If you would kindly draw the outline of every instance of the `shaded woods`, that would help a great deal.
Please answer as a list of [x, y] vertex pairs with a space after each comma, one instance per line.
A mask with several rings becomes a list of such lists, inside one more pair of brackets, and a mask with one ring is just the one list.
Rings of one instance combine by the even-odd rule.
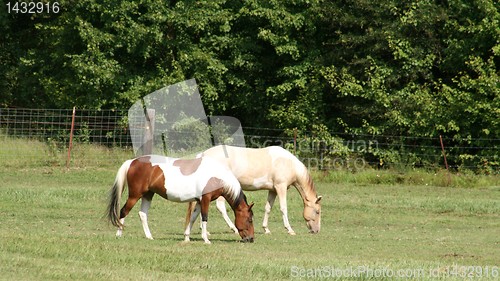
[[[404, 1], [390, 0], [374, 1], [264, 0], [171, 1], [149, 0], [135, 1], [61, 0], [59, 13], [22, 14], [7, 10], [5, 2], [0, 12], [0, 107], [69, 108], [74, 107], [96, 109], [126, 109], [137, 99], [159, 88], [187, 79], [196, 78], [208, 114], [229, 115], [239, 118], [244, 126], [278, 128], [290, 132], [296, 127], [300, 134], [307, 131], [317, 135], [339, 132], [375, 135], [391, 135], [435, 138], [442, 134], [450, 146], [465, 142], [474, 147], [500, 147], [500, 84], [498, 66], [500, 62], [500, 15], [498, 2], [493, 0], [475, 1]], [[498, 167], [500, 154], [492, 155], [490, 150], [486, 156], [487, 165]], [[478, 149], [465, 154], [480, 155], [482, 150]]]

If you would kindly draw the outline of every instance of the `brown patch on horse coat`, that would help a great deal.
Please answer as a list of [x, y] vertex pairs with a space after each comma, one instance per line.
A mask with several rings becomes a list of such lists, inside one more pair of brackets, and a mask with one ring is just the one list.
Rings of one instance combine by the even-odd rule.
[[[205, 201], [210, 202], [222, 195], [223, 189], [223, 181], [220, 179], [215, 177], [211, 177], [207, 182], [202, 192], [202, 202]], [[202, 221], [207, 221], [208, 219], [208, 211], [209, 205], [208, 203], [206, 204], [202, 204], [201, 208]]]
[[158, 166], [154, 166], [151, 174], [150, 181], [150, 185], [149, 189], [154, 192], [166, 199], [167, 199], [167, 196], [165, 182], [165, 176], [162, 169]]
[[210, 193], [218, 189], [221, 189], [223, 186], [223, 181], [220, 179], [216, 177], [211, 177], [207, 182], [207, 183], [203, 190], [202, 194], [205, 194]]
[[180, 172], [185, 176], [193, 174], [197, 170], [201, 163], [202, 159], [203, 158], [197, 158], [195, 159], [178, 159], [173, 162], [173, 166], [176, 166], [180, 168]]
[[[153, 166], [149, 161], [149, 157], [140, 157], [132, 162], [130, 166], [127, 178], [128, 185], [134, 186], [139, 185], [140, 187], [139, 189], [135, 189], [138, 194], [134, 194], [133, 198], [137, 196], [142, 197], [148, 193], [152, 192], [156, 193], [164, 198], [167, 198], [165, 183], [165, 176], [162, 169], [158, 165]], [[148, 197], [153, 196], [148, 194]]]

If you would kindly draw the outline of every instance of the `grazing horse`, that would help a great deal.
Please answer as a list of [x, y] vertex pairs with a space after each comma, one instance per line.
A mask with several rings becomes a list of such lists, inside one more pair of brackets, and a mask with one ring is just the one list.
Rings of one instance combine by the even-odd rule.
[[[320, 229], [321, 210], [320, 201], [322, 197], [317, 195], [313, 181], [305, 165], [292, 154], [283, 148], [278, 146], [273, 146], [259, 149], [235, 147], [224, 145], [220, 145], [211, 148], [198, 155], [204, 158], [210, 157], [215, 159], [231, 170], [238, 180], [245, 191], [268, 190], [268, 196], [262, 225], [266, 234], [270, 233], [268, 226], [268, 218], [276, 197], [278, 196], [284, 224], [289, 234], [295, 235], [288, 220], [286, 195], [288, 188], [292, 185], [296, 187], [303, 200], [304, 206], [303, 216], [311, 233], [318, 233]], [[236, 229], [227, 215], [223, 198], [217, 199], [217, 209], [221, 212], [229, 226], [234, 230]], [[188, 210], [188, 215], [193, 207], [190, 203]]]
[[[118, 228], [116, 236], [121, 237], [125, 218], [138, 200], [142, 197], [141, 208], [139, 214], [145, 234], [148, 239], [153, 239], [148, 226], [147, 215], [153, 197], [155, 193], [168, 200], [176, 202], [196, 202], [195, 210], [185, 230], [185, 241], [189, 241], [190, 232], [193, 224], [200, 212], [202, 217], [202, 237], [205, 243], [210, 244], [206, 228], [208, 217], [209, 203], [220, 196], [226, 199], [234, 211], [236, 228], [241, 237], [243, 242], [253, 242], [254, 236], [252, 204], [248, 205], [239, 183], [232, 173], [225, 167], [214, 160], [209, 158], [183, 159], [170, 158], [156, 155], [148, 155], [125, 161], [119, 169], [117, 173], [114, 185], [111, 190], [108, 208], [108, 218], [111, 223]], [[120, 198], [126, 182], [128, 186], [128, 199], [119, 212]]]

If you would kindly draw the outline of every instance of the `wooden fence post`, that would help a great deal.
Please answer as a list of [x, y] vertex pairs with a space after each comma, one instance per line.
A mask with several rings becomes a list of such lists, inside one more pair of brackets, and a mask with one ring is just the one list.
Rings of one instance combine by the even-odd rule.
[[142, 155], [146, 155], [151, 154], [153, 153], [154, 141], [154, 132], [155, 114], [155, 110], [153, 109], [146, 109], [145, 112], [146, 119], [144, 124], [145, 128], [145, 132], [143, 137], [144, 139], [143, 140]]
[[68, 150], [66, 165], [66, 168], [69, 169], [69, 166], [71, 157], [72, 141], [73, 141], [74, 125], [75, 119], [76, 107], [73, 107], [72, 116], [71, 127], [70, 132], [70, 136]]
[[451, 177], [447, 160], [446, 156], [443, 142], [442, 137], [440, 134], [439, 139], [440, 137], [440, 142], [442, 150], [442, 152], [444, 159], [445, 167], [447, 171], [447, 177], [448, 181], [447, 184], [450, 185], [451, 183]]

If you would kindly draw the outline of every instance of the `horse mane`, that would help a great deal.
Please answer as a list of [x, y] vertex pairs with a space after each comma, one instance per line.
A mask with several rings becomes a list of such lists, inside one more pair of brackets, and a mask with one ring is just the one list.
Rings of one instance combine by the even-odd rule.
[[310, 190], [316, 192], [315, 186], [311, 175], [310, 174], [307, 170], [306, 168], [306, 174], [307, 186], [309, 186]]
[[304, 193], [304, 198], [308, 198], [309, 197], [305, 195], [312, 195], [316, 198], [317, 194], [314, 183], [312, 177], [307, 168], [302, 162], [295, 157], [296, 159], [300, 164], [299, 166], [302, 168], [302, 171], [297, 171], [297, 181], [301, 188]]
[[[240, 185], [236, 178], [231, 179], [231, 181], [229, 182], [225, 180], [229, 179], [226, 177], [226, 178], [222, 180], [223, 186], [223, 192], [230, 197], [232, 201], [239, 203], [241, 199], [241, 193], [244, 196]], [[246, 196], [245, 199], [246, 201]]]
[[243, 199], [244, 201], [248, 206], [247, 198], [246, 196], [242, 191], [241, 189], [239, 193], [237, 196], [234, 200], [232, 206], [234, 207], [239, 206], [239, 205]]

